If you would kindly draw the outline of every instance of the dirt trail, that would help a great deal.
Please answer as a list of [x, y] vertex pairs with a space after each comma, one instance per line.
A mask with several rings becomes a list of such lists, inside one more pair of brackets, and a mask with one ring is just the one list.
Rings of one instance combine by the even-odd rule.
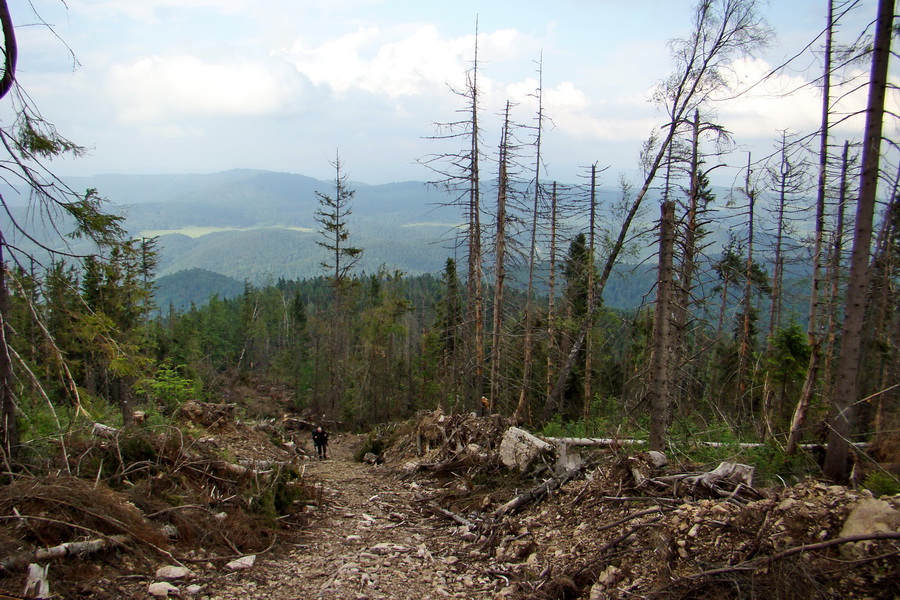
[[308, 529], [291, 551], [280, 556], [261, 555], [252, 569], [217, 578], [204, 588], [203, 595], [211, 600], [265, 598], [274, 600], [325, 599], [413, 599], [451, 597], [476, 599], [492, 597], [506, 583], [484, 573], [477, 553], [473, 553], [472, 546], [454, 535], [456, 529], [450, 523], [425, 515], [415, 503], [417, 485], [401, 481], [384, 468], [352, 462], [350, 448], [334, 438], [329, 450], [331, 457], [328, 461], [310, 461], [305, 472], [316, 484], [321, 494], [321, 508], [311, 511]]

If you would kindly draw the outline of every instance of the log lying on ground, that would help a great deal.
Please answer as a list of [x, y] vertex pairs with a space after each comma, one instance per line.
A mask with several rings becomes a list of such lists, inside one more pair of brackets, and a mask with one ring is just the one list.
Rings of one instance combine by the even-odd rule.
[[67, 556], [77, 556], [95, 553], [110, 548], [123, 544], [128, 540], [128, 536], [122, 535], [113, 535], [108, 537], [78, 542], [68, 542], [49, 548], [16, 554], [0, 560], [0, 569], [7, 571], [24, 570], [29, 564], [40, 561], [59, 558]]
[[[541, 439], [556, 445], [609, 447], [643, 445], [649, 444], [647, 440], [632, 438], [585, 438], [563, 437], [544, 437]], [[765, 447], [765, 443], [694, 441], [695, 445], [715, 448], [724, 447], [737, 447], [743, 449]], [[820, 446], [819, 444], [804, 444], [799, 447], [805, 450], [810, 450]], [[852, 445], [858, 448], [863, 448], [867, 447], [867, 442], [856, 442]]]
[[461, 525], [466, 527], [471, 531], [477, 528], [476, 524], [453, 512], [443, 508], [433, 502], [430, 502], [425, 505], [428, 509], [437, 514], [445, 517]]
[[496, 518], [501, 518], [519, 511], [523, 507], [533, 502], [541, 500], [551, 492], [557, 489], [580, 474], [580, 470], [573, 469], [565, 472], [559, 477], [552, 478], [547, 481], [516, 497], [496, 509], [492, 515]]
[[119, 433], [118, 429], [99, 423], [94, 423], [92, 427], [92, 434], [97, 437], [103, 437], [101, 438], [111, 439], [115, 437]]

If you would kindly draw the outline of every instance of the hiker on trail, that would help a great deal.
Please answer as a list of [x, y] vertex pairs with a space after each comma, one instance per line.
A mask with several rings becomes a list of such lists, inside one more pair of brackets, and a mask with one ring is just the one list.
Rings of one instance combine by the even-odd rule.
[[316, 449], [317, 454], [320, 459], [327, 459], [327, 450], [328, 434], [320, 425], [312, 431], [312, 439]]

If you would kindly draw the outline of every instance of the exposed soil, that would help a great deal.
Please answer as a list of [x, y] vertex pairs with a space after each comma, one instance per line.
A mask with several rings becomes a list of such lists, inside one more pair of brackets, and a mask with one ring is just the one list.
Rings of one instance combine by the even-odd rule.
[[278, 556], [261, 556], [252, 569], [223, 577], [211, 577], [204, 593], [211, 599], [268, 598], [274, 600], [326, 598], [355, 599], [413, 599], [446, 597], [469, 598], [490, 598], [504, 580], [485, 574], [482, 555], [475, 554], [448, 523], [424, 514], [417, 501], [423, 493], [420, 485], [401, 481], [386, 467], [352, 462], [353, 437], [339, 436], [329, 443], [330, 459], [325, 461], [310, 461], [305, 468], [306, 474], [314, 480], [321, 495], [322, 506], [309, 513], [309, 526], [296, 542]]

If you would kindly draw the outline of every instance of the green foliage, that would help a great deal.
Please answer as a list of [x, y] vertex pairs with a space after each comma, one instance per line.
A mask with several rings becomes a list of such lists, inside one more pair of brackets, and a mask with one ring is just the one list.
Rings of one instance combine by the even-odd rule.
[[772, 373], [776, 381], [783, 382], [795, 381], [804, 375], [811, 351], [808, 343], [806, 334], [798, 323], [793, 323], [788, 326], [777, 330], [772, 337], [772, 353], [768, 361], [770, 373]]
[[380, 456], [390, 444], [388, 440], [383, 435], [383, 433], [375, 432], [371, 432], [353, 455], [356, 462], [362, 462], [366, 453], [371, 453]]
[[131, 464], [149, 461], [151, 462], [157, 459], [157, 450], [148, 438], [146, 432], [126, 431], [117, 438], [119, 456], [123, 467]]
[[250, 512], [274, 520], [279, 517], [290, 513], [291, 507], [297, 503], [306, 503], [315, 499], [314, 489], [304, 483], [302, 478], [296, 470], [290, 469], [281, 469], [272, 478], [264, 482], [258, 481], [248, 500]]
[[890, 496], [900, 494], [900, 481], [896, 478], [887, 473], [879, 471], [873, 471], [866, 476], [862, 484], [862, 487], [872, 492], [875, 497]]
[[20, 113], [17, 123], [16, 141], [22, 156], [26, 159], [30, 154], [47, 159], [67, 154], [78, 156], [84, 153], [85, 149], [60, 135], [53, 124], [27, 110]]
[[207, 303], [210, 297], [214, 295], [224, 299], [232, 298], [240, 295], [244, 289], [243, 283], [230, 277], [199, 268], [193, 268], [162, 277], [157, 280], [156, 301], [163, 315], [172, 308], [181, 311], [187, 311], [192, 304], [202, 305]]
[[[678, 426], [672, 428], [669, 443], [669, 452], [682, 461], [698, 465], [702, 469], [713, 469], [723, 461], [732, 461], [749, 465], [755, 468], [755, 481], [757, 485], [782, 484], [792, 484], [804, 477], [817, 475], [820, 470], [813, 456], [801, 453], [791, 456], [785, 454], [782, 447], [771, 442], [751, 447], [742, 446], [742, 442], [756, 442], [754, 438], [743, 438], [738, 431], [726, 424], [713, 424], [702, 429], [690, 423], [680, 422]], [[703, 442], [710, 442], [718, 445], [711, 445]]]
[[550, 422], [546, 423], [541, 430], [541, 434], [550, 437], [596, 437], [639, 438], [644, 435], [642, 424], [626, 417], [622, 412], [621, 403], [618, 399], [611, 396], [595, 396], [590, 405], [588, 418], [566, 420], [559, 414], [553, 416]]
[[159, 404], [171, 410], [191, 400], [196, 400], [202, 398], [202, 387], [199, 381], [182, 375], [185, 368], [183, 365], [174, 366], [170, 361], [163, 361], [158, 367], [154, 376], [142, 379], [135, 386], [137, 392], [145, 394]]

